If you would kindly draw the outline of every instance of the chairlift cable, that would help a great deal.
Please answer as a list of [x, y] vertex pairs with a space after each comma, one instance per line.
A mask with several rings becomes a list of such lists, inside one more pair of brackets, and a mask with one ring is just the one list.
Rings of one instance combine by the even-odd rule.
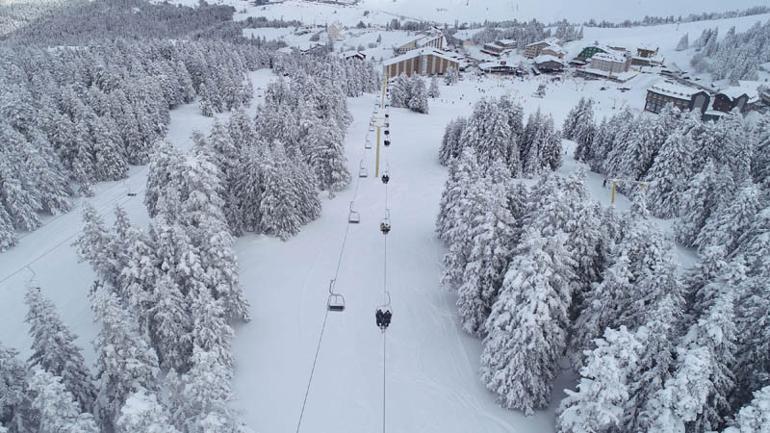
[[[306, 388], [295, 432], [299, 433], [301, 429], [305, 411], [307, 405], [317, 363], [325, 332], [329, 311], [328, 304], [324, 315], [312, 364], [311, 369]], [[347, 223], [346, 226], [337, 261], [334, 277], [331, 281], [329, 290], [331, 291], [338, 278], [340, 272], [351, 224]], [[351, 201], [351, 205], [355, 202], [358, 195], [361, 177], [356, 177], [353, 197]], [[362, 162], [365, 157], [365, 149], [362, 153]]]

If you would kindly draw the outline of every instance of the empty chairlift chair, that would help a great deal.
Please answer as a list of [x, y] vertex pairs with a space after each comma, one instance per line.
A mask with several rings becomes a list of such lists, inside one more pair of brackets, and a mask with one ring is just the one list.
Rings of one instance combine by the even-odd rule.
[[345, 300], [343, 295], [334, 291], [335, 280], [331, 280], [329, 286], [329, 294], [327, 302], [327, 307], [328, 311], [337, 312], [341, 312], [345, 310]]
[[365, 149], [372, 149], [372, 143], [370, 139], [368, 137], [365, 142]]
[[368, 171], [365, 165], [363, 160], [361, 160], [360, 163], [359, 172], [359, 176], [360, 178], [364, 178], [368, 177]]
[[360, 223], [360, 213], [354, 210], [353, 207], [353, 202], [351, 200], [350, 205], [348, 222], [352, 224], [356, 224]]

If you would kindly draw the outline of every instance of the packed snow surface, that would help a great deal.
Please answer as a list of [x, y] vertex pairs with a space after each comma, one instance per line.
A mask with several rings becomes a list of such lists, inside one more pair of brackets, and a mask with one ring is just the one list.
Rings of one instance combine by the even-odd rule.
[[[729, 2], [722, 0], [624, 0], [621, 4], [612, 0], [550, 0], [546, 3], [539, 0], [361, 0], [356, 5], [345, 6], [305, 0], [288, 0], [262, 6], [255, 6], [244, 0], [212, 0], [212, 3], [232, 4], [238, 11], [246, 9], [249, 15], [264, 15], [272, 18], [297, 19], [309, 24], [339, 21], [345, 23], [367, 22], [383, 24], [394, 18], [428, 20], [441, 23], [498, 21], [515, 19], [522, 20], [536, 19], [547, 22], [565, 19], [575, 22], [583, 22], [591, 19], [619, 22], [627, 19], [640, 20], [645, 16], [686, 16], [691, 13], [720, 12], [747, 8], [763, 4], [756, 0], [734, 0]], [[193, 6], [197, 5], [197, 0], [173, 0], [172, 2]]]

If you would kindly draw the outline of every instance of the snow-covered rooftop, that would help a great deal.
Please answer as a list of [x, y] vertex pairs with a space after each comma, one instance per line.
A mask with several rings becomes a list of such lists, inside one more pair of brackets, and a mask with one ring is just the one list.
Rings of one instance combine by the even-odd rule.
[[643, 50], [654, 51], [658, 50], [658, 46], [652, 44], [648, 42], [641, 42], [636, 45], [639, 50]]
[[739, 81], [737, 85], [726, 83], [714, 83], [715, 87], [719, 88], [719, 92], [733, 99], [737, 98], [744, 94], [748, 96], [749, 102], [758, 99], [759, 95], [758, 88], [762, 83], [755, 81]]
[[579, 70], [579, 72], [587, 74], [606, 78], [610, 78], [616, 81], [622, 82], [626, 82], [638, 75], [639, 74], [635, 71], [615, 72], [611, 73], [607, 71], [588, 67]]
[[413, 50], [412, 50], [402, 55], [383, 61], [383, 66], [388, 66], [406, 60], [413, 58], [420, 57], [424, 55], [431, 55], [451, 61], [455, 62], [459, 62], [459, 59], [444, 51], [433, 48], [422, 48]]
[[534, 61], [535, 64], [539, 64], [551, 61], [556, 62], [557, 62], [563, 65], [564, 64], [563, 60], [555, 56], [546, 54], [544, 55], [540, 55], [535, 58]]
[[591, 58], [593, 59], [607, 61], [607, 62], [624, 63], [626, 62], [626, 58], [622, 55], [611, 53], [597, 53]]
[[541, 45], [543, 44], [558, 47], [558, 39], [554, 37], [550, 37], [543, 40], [531, 43], [526, 46], [528, 47], [537, 45]]
[[675, 98], [689, 100], [695, 94], [703, 91], [697, 88], [684, 86], [684, 85], [677, 84], [667, 81], [659, 81], [649, 88], [648, 91]]

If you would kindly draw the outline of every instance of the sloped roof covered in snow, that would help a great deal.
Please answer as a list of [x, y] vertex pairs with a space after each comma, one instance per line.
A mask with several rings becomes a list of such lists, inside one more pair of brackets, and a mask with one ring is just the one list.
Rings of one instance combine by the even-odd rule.
[[659, 81], [649, 88], [648, 91], [679, 99], [690, 100], [692, 96], [703, 91], [703, 90], [696, 88], [673, 83], [668, 81]]
[[534, 63], [536, 64], [540, 64], [551, 61], [559, 63], [563, 65], [564, 64], [563, 60], [555, 56], [546, 54], [547, 55], [541, 55], [534, 58]]
[[754, 81], [739, 81], [737, 85], [732, 85], [728, 82], [724, 83], [714, 83], [716, 87], [720, 89], [718, 93], [724, 94], [730, 98], [735, 99], [745, 94], [748, 97], [749, 101], [756, 101], [759, 97], [758, 87], [762, 84], [760, 82]]
[[543, 40], [531, 43], [527, 45], [527, 47], [539, 45], [542, 45], [558, 47], [558, 39], [553, 37], [550, 37]]

